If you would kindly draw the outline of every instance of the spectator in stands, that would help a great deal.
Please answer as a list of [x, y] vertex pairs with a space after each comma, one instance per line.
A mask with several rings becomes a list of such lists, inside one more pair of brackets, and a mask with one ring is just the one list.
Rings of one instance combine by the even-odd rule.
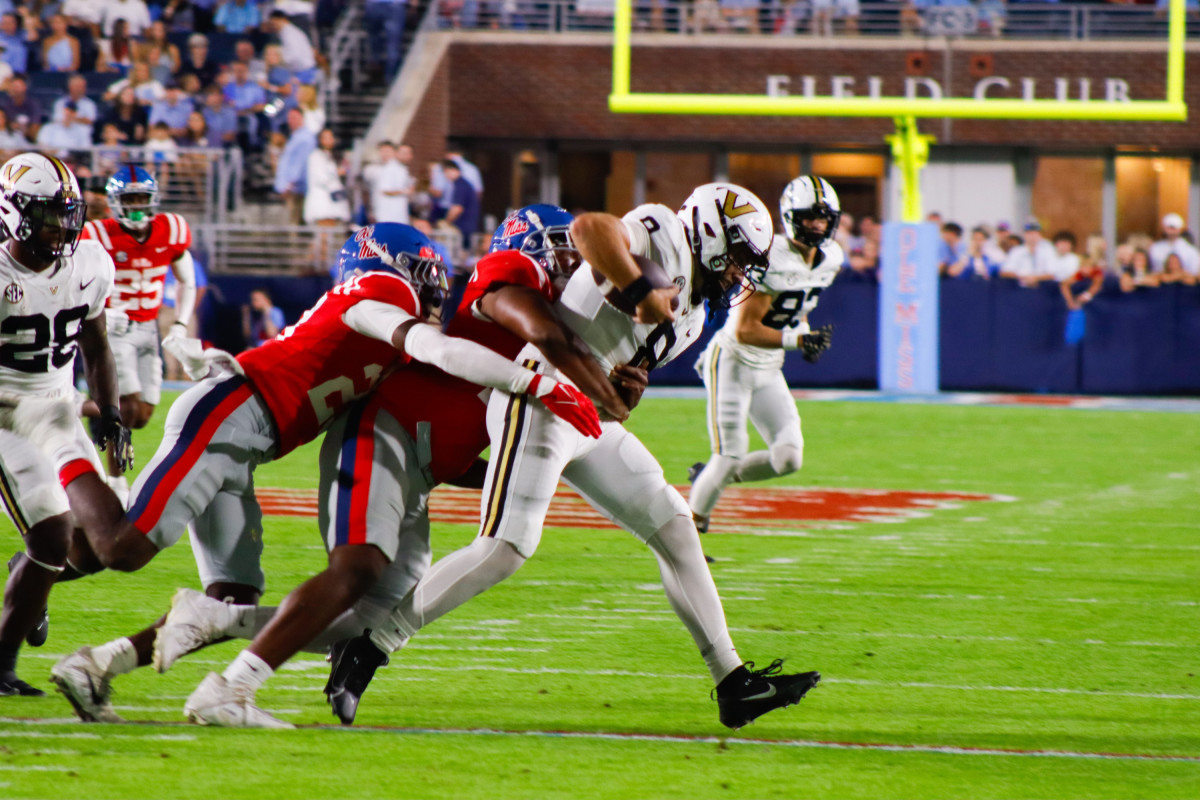
[[0, 95], [0, 107], [6, 112], [13, 130], [21, 133], [28, 139], [32, 140], [36, 138], [43, 116], [42, 104], [35, 98], [28, 94], [28, 82], [25, 73], [15, 73], [9, 81], [4, 95]]
[[80, 67], [80, 44], [77, 38], [68, 32], [66, 17], [60, 14], [54, 14], [49, 21], [50, 32], [41, 43], [41, 62], [43, 71], [54, 72], [77, 72]]
[[260, 84], [266, 81], [266, 67], [263, 59], [258, 58], [253, 43], [248, 39], [239, 39], [235, 45], [235, 61], [246, 64], [250, 80]]
[[1003, 30], [1006, 20], [1006, 11], [1005, 0], [977, 0], [977, 6], [979, 14], [979, 31], [989, 33], [992, 37], [997, 38], [1003, 34]]
[[482, 195], [484, 188], [481, 172], [475, 164], [466, 159], [462, 152], [456, 149], [447, 150], [445, 157], [457, 163], [461, 171], [462, 175], [473, 187], [477, 195]]
[[842, 19], [843, 30], [846, 35], [857, 35], [859, 31], [859, 20], [861, 12], [859, 0], [836, 0], [835, 5], [837, 18]]
[[167, 124], [161, 121], [151, 124], [149, 134], [145, 145], [146, 161], [154, 164], [153, 171], [160, 185], [160, 190], [165, 192], [166, 187], [170, 183], [173, 169], [172, 165], [178, 160], [178, 145]]
[[178, 18], [190, 12], [191, 18], [191, 24], [188, 28], [197, 32], [207, 34], [213, 30], [214, 12], [218, 0], [169, 0], [163, 11], [163, 18], [174, 24], [178, 23]]
[[243, 148], [257, 150], [260, 146], [259, 115], [266, 107], [269, 98], [263, 87], [250, 80], [248, 66], [240, 61], [234, 61], [231, 67], [231, 78], [224, 88], [223, 92], [226, 103], [236, 113], [238, 129]]
[[28, 48], [30, 44], [36, 41], [36, 30], [22, 30], [20, 20], [16, 13], [9, 11], [0, 15], [0, 59], [6, 62], [12, 69], [14, 74], [26, 72], [28, 63]]
[[202, 112], [206, 122], [212, 146], [230, 147], [236, 143], [239, 127], [239, 118], [237, 113], [231, 105], [225, 100], [225, 92], [219, 86], [213, 85], [208, 88], [205, 93], [205, 103]]
[[38, 147], [58, 152], [89, 148], [92, 142], [92, 126], [90, 121], [85, 122], [79, 119], [76, 102], [68, 100], [62, 105], [62, 116], [43, 126], [39, 132], [37, 142]]
[[1143, 248], [1132, 248], [1129, 263], [1122, 265], [1119, 279], [1121, 290], [1126, 293], [1131, 292], [1138, 288], [1146, 288], [1159, 286], [1159, 277], [1152, 271], [1148, 251]]
[[316, 80], [316, 64], [314, 50], [307, 36], [302, 30], [292, 23], [287, 14], [279, 10], [273, 10], [269, 17], [267, 28], [279, 38], [282, 54], [283, 65], [297, 77], [301, 83], [310, 83]]
[[812, 20], [810, 31], [813, 35], [833, 37], [834, 0], [811, 0]]
[[860, 248], [857, 245], [853, 231], [855, 220], [851, 213], [843, 211], [839, 220], [838, 227], [834, 234], [834, 239], [842, 248], [844, 252], [848, 253]]
[[736, 33], [759, 33], [758, 16], [759, 0], [720, 0], [720, 6], [726, 29]]
[[191, 99], [185, 95], [179, 83], [173, 81], [166, 86], [165, 97], [152, 105], [149, 116], [149, 122], [152, 128], [158, 123], [165, 123], [172, 137], [179, 138], [184, 134], [188, 116], [194, 109]]
[[939, 274], [946, 275], [950, 268], [964, 260], [967, 254], [967, 247], [962, 238], [963, 230], [959, 224], [954, 222], [947, 222], [942, 224], [940, 231], [941, 239], [938, 252], [938, 264]]
[[1000, 265], [1005, 261], [1008, 249], [1006, 242], [1010, 229], [1008, 221], [1000, 221], [996, 225], [994, 234], [984, 225], [979, 226], [988, 232], [988, 238], [983, 247], [984, 254], [993, 264]]
[[127, 145], [138, 145], [145, 141], [148, 124], [148, 114], [146, 108], [138, 103], [134, 87], [126, 84], [120, 91], [114, 102], [110, 104], [101, 121], [101, 126], [112, 125], [117, 129], [120, 135], [120, 141]]
[[176, 80], [182, 79], [184, 75], [192, 74], [196, 75], [202, 89], [215, 83], [222, 67], [210, 56], [208, 39], [204, 34], [194, 33], [188, 39], [187, 54], [184, 59], [176, 74]]
[[85, 77], [80, 74], [73, 74], [68, 78], [67, 87], [67, 95], [58, 99], [54, 104], [51, 116], [54, 121], [64, 121], [63, 110], [68, 102], [73, 103], [76, 111], [74, 118], [76, 122], [92, 125], [98, 117], [98, 110], [96, 104], [87, 95], [87, 83]]
[[183, 137], [178, 142], [179, 146], [185, 148], [207, 148], [215, 145], [210, 140], [209, 131], [205, 115], [199, 110], [194, 110], [188, 117]]
[[31, 144], [22, 132], [14, 127], [10, 121], [6, 111], [0, 106], [0, 151], [6, 159], [15, 151], [24, 151], [30, 148]]
[[289, 225], [298, 225], [302, 223], [306, 183], [306, 170], [309, 156], [316, 147], [316, 136], [304, 126], [303, 113], [298, 109], [291, 109], [287, 112], [286, 121], [290, 135], [279, 157], [275, 176], [274, 189], [285, 200]]
[[970, 237], [961, 256], [952, 264], [948, 265], [945, 274], [952, 278], [973, 279], [971, 278], [987, 279], [993, 276], [998, 269], [998, 264], [988, 257], [985, 246], [989, 238], [987, 229], [981, 225], [972, 229]]
[[264, 63], [266, 70], [266, 78], [260, 84], [267, 93], [268, 112], [272, 117], [272, 128], [277, 129], [285, 127], [286, 115], [280, 112], [296, 107], [295, 89], [296, 85], [294, 74], [283, 63], [283, 51], [279, 45], [267, 45], [264, 49]]
[[853, 273], [869, 279], [875, 279], [880, 263], [879, 251], [880, 243], [877, 239], [864, 239], [862, 249], [858, 252], [850, 254], [846, 263], [842, 265]]
[[1183, 236], [1184, 223], [1182, 217], [1176, 213], [1167, 213], [1162, 220], [1163, 238], [1153, 243], [1148, 250], [1152, 267], [1156, 273], [1163, 273], [1168, 255], [1175, 252], [1179, 257], [1183, 270], [1193, 276], [1200, 275], [1200, 251]]
[[878, 244], [881, 238], [881, 227], [874, 217], [870, 215], [864, 215], [860, 218], [859, 225], [859, 238], [864, 242], [868, 239], [873, 239]]
[[97, 60], [97, 70], [101, 72], [116, 72], [123, 75], [128, 73], [133, 64], [134, 42], [128, 37], [126, 20], [118, 19], [114, 25], [114, 35], [109, 39], [102, 39], [99, 43], [99, 52]]
[[138, 39], [151, 26], [151, 19], [148, 8], [144, 0], [105, 0], [103, 8], [102, 29], [104, 38], [111, 38], [114, 33], [114, 25], [119, 18], [126, 21], [128, 35]]
[[269, 291], [264, 286], [251, 290], [249, 303], [242, 306], [243, 316], [243, 333], [250, 347], [257, 347], [278, 335], [286, 325], [284, 314], [278, 307], [274, 306]]
[[[4, 91], [7, 87], [8, 83], [16, 73], [8, 63], [0, 59], [0, 91]], [[0, 45], [0, 52], [3, 48], [3, 45]]]
[[[1087, 253], [1083, 259], [1075, 258], [1076, 267], [1074, 271], [1063, 275], [1060, 284], [1060, 290], [1069, 310], [1078, 310], [1091, 301], [1102, 290], [1105, 274], [1104, 251], [1105, 244], [1103, 237], [1089, 237]], [[1064, 248], [1060, 243], [1064, 241], [1062, 233], [1055, 235], [1055, 244], [1062, 257]], [[1064, 266], [1069, 266], [1069, 259], [1059, 262]], [[1074, 245], [1074, 236], [1069, 239]]]
[[1159, 277], [1160, 285], [1174, 284], [1195, 285], [1197, 281], [1196, 276], [1186, 271], [1182, 258], [1178, 252], [1170, 252], [1165, 259], [1163, 269]]
[[1060, 230], [1053, 238], [1052, 242], [1056, 252], [1056, 256], [1053, 269], [1054, 278], [1060, 282], [1067, 280], [1079, 272], [1081, 261], [1075, 251], [1077, 244], [1077, 240], [1074, 234], [1068, 230]]
[[181, 66], [182, 60], [178, 47], [168, 40], [166, 24], [161, 19], [153, 21], [146, 34], [143, 41], [145, 55], [155, 79], [162, 83], [167, 82]]
[[403, 57], [404, 31], [407, 14], [407, 0], [367, 0], [364, 9], [364, 25], [368, 35], [372, 66], [381, 70], [384, 80], [388, 82], [395, 76]]
[[296, 89], [296, 100], [297, 106], [304, 115], [305, 125], [317, 134], [325, 127], [326, 115], [324, 110], [318, 99], [317, 87], [312, 84], [301, 84]]
[[364, 178], [368, 181], [370, 202], [369, 220], [373, 223], [378, 222], [394, 222], [410, 224], [409, 196], [413, 193], [414, 180], [407, 167], [399, 160], [396, 148], [391, 141], [382, 141], [378, 147], [379, 163], [370, 166], [370, 170], [364, 170]]
[[1008, 254], [1000, 272], [1001, 277], [1017, 279], [1022, 286], [1034, 286], [1043, 281], [1056, 279], [1055, 267], [1058, 259], [1055, 247], [1042, 236], [1040, 223], [1035, 219], [1030, 219], [1024, 226], [1025, 237], [1024, 243], [1014, 247]]
[[317, 146], [309, 153], [306, 170], [306, 190], [303, 213], [305, 223], [321, 228], [314, 242], [314, 263], [327, 263], [345, 238], [345, 229], [350, 219], [350, 206], [344, 180], [346, 172], [346, 165], [336, 152], [336, 138], [332, 131], [326, 127], [317, 136]]
[[101, 0], [64, 0], [59, 11], [67, 18], [68, 26], [87, 30], [94, 39], [99, 39], [101, 32], [100, 24], [102, 20], [106, 4]]
[[256, 32], [262, 23], [261, 14], [257, 3], [250, 0], [222, 0], [216, 10], [214, 21], [215, 28], [219, 31], [236, 34], [246, 34]]
[[469, 251], [471, 244], [471, 236], [479, 231], [480, 219], [480, 199], [473, 186], [464, 176], [460, 164], [449, 157], [441, 162], [441, 170], [448, 183], [448, 188], [443, 199], [446, 204], [446, 212], [439, 225], [453, 225], [461, 233], [463, 248]]
[[133, 90], [135, 101], [144, 107], [149, 107], [166, 96], [166, 90], [160, 82], [152, 77], [150, 64], [145, 61], [138, 61], [133, 64], [129, 76], [113, 83], [106, 90], [102, 99], [111, 103], [124, 89], [129, 88]]
[[123, 163], [127, 162], [128, 154], [123, 143], [123, 135], [116, 125], [109, 123], [101, 123], [100, 128], [100, 134], [94, 154], [96, 169], [101, 173], [111, 175]]

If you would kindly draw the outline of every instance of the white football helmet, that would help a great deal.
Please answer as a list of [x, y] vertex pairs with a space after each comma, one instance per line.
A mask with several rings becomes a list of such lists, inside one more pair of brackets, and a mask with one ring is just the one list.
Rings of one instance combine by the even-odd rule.
[[[809, 246], [817, 247], [833, 238], [837, 230], [841, 215], [840, 202], [835, 191], [828, 181], [816, 176], [801, 176], [789, 182], [780, 199], [780, 212], [785, 231], [791, 239]], [[825, 231], [818, 231], [803, 224], [804, 220], [824, 219], [827, 223]]]
[[702, 282], [701, 291], [710, 302], [728, 308], [733, 296], [729, 288], [720, 285], [720, 279], [730, 266], [738, 267], [746, 278], [758, 280], [766, 272], [773, 235], [773, 226], [768, 209], [759, 198], [747, 189], [730, 183], [717, 182], [698, 186], [685, 201], [678, 214], [686, 229], [694, 263], [701, 268], [698, 277]]
[[73, 253], [85, 221], [86, 205], [82, 198], [78, 182], [70, 169], [57, 158], [36, 153], [26, 153], [11, 158], [0, 169], [0, 236], [20, 241], [39, 258], [53, 259]]

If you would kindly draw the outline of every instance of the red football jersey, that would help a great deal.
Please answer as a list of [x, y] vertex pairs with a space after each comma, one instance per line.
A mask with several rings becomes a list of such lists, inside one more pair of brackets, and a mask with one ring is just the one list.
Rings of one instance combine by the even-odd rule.
[[[447, 374], [431, 366], [414, 362], [382, 383], [377, 391], [383, 407], [416, 439], [418, 421], [431, 423], [432, 471], [435, 480], [440, 483], [459, 477], [490, 444], [486, 424], [486, 389]], [[472, 305], [488, 291], [502, 285], [528, 286], [541, 292], [550, 303], [557, 298], [548, 274], [530, 258], [516, 251], [504, 251], [486, 256], [478, 262], [458, 310], [447, 328], [447, 333], [476, 342], [510, 359], [516, 357], [526, 342], [495, 323], [478, 318], [472, 312]]]
[[109, 307], [123, 308], [130, 320], [140, 322], [156, 319], [163, 297], [163, 282], [171, 263], [180, 257], [191, 245], [191, 232], [185, 218], [173, 213], [159, 213], [151, 220], [146, 241], [140, 241], [120, 226], [117, 220], [111, 218], [86, 223], [81, 238], [97, 240], [109, 254], [115, 264], [115, 281], [108, 303]]
[[529, 257], [519, 252], [510, 250], [490, 254], [479, 260], [467, 286], [461, 303], [447, 328], [447, 333], [479, 343], [511, 359], [515, 358], [527, 343], [522, 339], [493, 322], [479, 318], [474, 312], [475, 303], [489, 291], [505, 285], [525, 286], [539, 291], [548, 302], [553, 303], [558, 296], [547, 272]]
[[380, 380], [386, 368], [409, 359], [389, 343], [362, 334], [349, 327], [342, 319], [347, 310], [364, 299], [393, 305], [420, 319], [422, 310], [415, 290], [401, 277], [391, 273], [373, 272], [344, 281], [325, 294], [297, 322], [263, 345], [238, 355], [237, 359], [274, 418], [279, 437], [277, 458], [318, 436], [324, 428], [350, 401], [369, 392]]

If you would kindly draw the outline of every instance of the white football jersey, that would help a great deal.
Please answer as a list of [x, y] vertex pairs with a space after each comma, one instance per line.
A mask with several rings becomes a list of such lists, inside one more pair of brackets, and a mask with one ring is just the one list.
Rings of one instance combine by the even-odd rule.
[[618, 365], [633, 364], [649, 369], [668, 363], [697, 340], [703, 329], [706, 314], [703, 303], [691, 305], [693, 263], [684, 225], [670, 208], [659, 204], [644, 204], [622, 217], [631, 242], [631, 252], [657, 262], [680, 289], [676, 320], [657, 325], [636, 323], [633, 318], [609, 304], [603, 297], [612, 287], [606, 280], [603, 286], [597, 286], [591, 266], [585, 262], [571, 277], [558, 303], [559, 314], [566, 324], [585, 342], [606, 372]]
[[[834, 241], [825, 242], [815, 254], [813, 266], [806, 262], [798, 250], [786, 236], [776, 235], [770, 251], [769, 266], [762, 281], [756, 283], [756, 291], [765, 293], [775, 299], [762, 321], [765, 326], [779, 330], [801, 324], [816, 306], [821, 292], [831, 284], [836, 277], [844, 259], [842, 248]], [[736, 330], [745, 304], [732, 307], [724, 325], [714, 338], [736, 358], [749, 366], [766, 369], [779, 369], [783, 366], [785, 351], [779, 348], [765, 348], [737, 342]]]
[[114, 264], [99, 242], [83, 240], [79, 242], [73, 256], [60, 258], [54, 266], [40, 273], [33, 272], [18, 264], [5, 247], [0, 246], [0, 391], [61, 397], [74, 391], [73, 362], [83, 321], [94, 319], [102, 313], [114, 280]]

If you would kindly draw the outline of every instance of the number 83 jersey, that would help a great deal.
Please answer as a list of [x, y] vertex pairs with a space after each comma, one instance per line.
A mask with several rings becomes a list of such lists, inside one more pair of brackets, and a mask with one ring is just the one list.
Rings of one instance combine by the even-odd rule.
[[[816, 306], [820, 295], [835, 279], [843, 261], [843, 249], [834, 241], [825, 242], [815, 253], [812, 265], [808, 264], [793, 244], [785, 236], [776, 235], [770, 251], [769, 266], [762, 281], [755, 283], [756, 292], [766, 294], [773, 298], [770, 309], [761, 321], [767, 327], [778, 330], [801, 325]], [[748, 366], [764, 369], [780, 369], [784, 363], [785, 351], [779, 348], [767, 348], [739, 343], [736, 332], [746, 305], [740, 304], [731, 308], [726, 322], [714, 337], [721, 347]]]
[[80, 241], [72, 255], [61, 258], [51, 267], [39, 273], [26, 269], [13, 259], [6, 247], [0, 246], [0, 391], [60, 397], [73, 393], [73, 361], [84, 320], [93, 320], [102, 313], [114, 279], [113, 262], [97, 242]]

